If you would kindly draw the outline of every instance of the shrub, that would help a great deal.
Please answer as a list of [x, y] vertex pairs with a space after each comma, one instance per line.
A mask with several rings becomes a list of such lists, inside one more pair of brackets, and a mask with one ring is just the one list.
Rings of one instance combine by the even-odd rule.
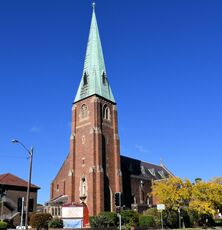
[[178, 219], [178, 212], [174, 210], [167, 210], [167, 212], [163, 212], [164, 216], [163, 214], [163, 223], [167, 226], [165, 227], [172, 228], [178, 228], [179, 224]]
[[51, 220], [50, 220], [48, 224], [48, 227], [51, 228], [63, 228], [63, 220], [59, 218], [55, 218]]
[[51, 214], [45, 213], [35, 213], [31, 215], [30, 223], [33, 228], [37, 228], [37, 230], [44, 228], [44, 229], [48, 229], [48, 224], [49, 222], [52, 218]]
[[[155, 225], [160, 227], [161, 225], [161, 217], [160, 217], [161, 215], [159, 211], [158, 212], [157, 208], [151, 208], [147, 210], [143, 213], [145, 216], [152, 216], [154, 220], [155, 224]], [[165, 215], [165, 211], [163, 211], [163, 216]]]
[[90, 219], [90, 226], [94, 228], [101, 228], [106, 227], [106, 218], [103, 216], [91, 216]]
[[97, 228], [101, 227], [105, 227], [116, 226], [117, 218], [116, 214], [111, 212], [103, 212], [98, 215], [99, 216], [94, 216], [90, 217], [90, 226], [93, 227]]
[[8, 224], [6, 222], [0, 221], [0, 229], [7, 229]]
[[[162, 213], [163, 221], [163, 225], [168, 228], [178, 228], [179, 223], [178, 222], [178, 212], [173, 210], [163, 210]], [[156, 209], [158, 208], [150, 208], [144, 212], [144, 215], [153, 216], [154, 220], [156, 224], [156, 226], [161, 226], [161, 213]]]
[[139, 218], [139, 226], [144, 227], [155, 227], [155, 221], [153, 216], [144, 215], [140, 215]]
[[138, 212], [136, 212], [132, 210], [124, 210], [121, 212], [122, 220], [122, 224], [127, 225], [131, 227], [133, 227], [138, 226], [139, 222], [139, 216]]
[[222, 219], [216, 218], [215, 220], [214, 218], [215, 225], [218, 226], [222, 226]]
[[98, 215], [101, 216], [105, 217], [106, 221], [106, 227], [116, 226], [117, 224], [117, 217], [116, 213], [112, 212], [103, 212]]

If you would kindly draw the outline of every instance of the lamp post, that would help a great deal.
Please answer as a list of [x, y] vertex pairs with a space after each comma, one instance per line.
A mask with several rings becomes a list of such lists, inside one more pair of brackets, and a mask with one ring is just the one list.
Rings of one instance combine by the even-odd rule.
[[28, 230], [28, 223], [29, 209], [29, 205], [30, 189], [31, 183], [32, 171], [32, 167], [33, 151], [33, 147], [31, 147], [30, 151], [23, 143], [16, 139], [13, 139], [12, 142], [13, 143], [19, 144], [28, 152], [29, 156], [29, 176], [27, 188], [26, 204], [26, 208], [25, 223], [25, 229]]

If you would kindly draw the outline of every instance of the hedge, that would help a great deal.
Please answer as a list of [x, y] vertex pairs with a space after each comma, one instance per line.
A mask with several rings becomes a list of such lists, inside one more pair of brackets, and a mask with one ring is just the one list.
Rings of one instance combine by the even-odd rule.
[[144, 227], [155, 227], [156, 225], [155, 221], [153, 216], [149, 216], [147, 215], [148, 216], [142, 215], [140, 215], [139, 218], [139, 226]]
[[63, 228], [63, 220], [59, 218], [53, 218], [53, 219], [49, 221], [48, 226], [50, 228]]
[[49, 222], [52, 218], [51, 214], [45, 213], [35, 213], [31, 215], [30, 223], [32, 227], [37, 229], [38, 230], [44, 228], [44, 229], [48, 229], [48, 224]]
[[8, 224], [6, 222], [0, 221], [0, 229], [7, 229]]

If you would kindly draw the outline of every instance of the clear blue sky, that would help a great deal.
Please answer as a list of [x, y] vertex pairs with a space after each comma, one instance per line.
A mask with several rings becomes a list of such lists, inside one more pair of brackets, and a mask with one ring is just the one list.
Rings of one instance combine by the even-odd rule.
[[[197, 177], [207, 180], [215, 176], [222, 176], [221, 164], [222, 158], [222, 34], [222, 0], [174, 0], [127, 0], [114, 0], [110, 1], [96, 0], [96, 12], [109, 80], [118, 106], [121, 153], [127, 156], [158, 164], [161, 157], [167, 166], [175, 175], [193, 180]], [[20, 146], [11, 144], [11, 138], [18, 138], [29, 147], [34, 146], [33, 183], [41, 187], [39, 194], [39, 202], [43, 203], [49, 199], [50, 182], [55, 176], [69, 151], [71, 108], [82, 73], [92, 11], [90, 0], [55, 0], [51, 1], [39, 0], [1, 0], [0, 5], [0, 101], [1, 108], [0, 118], [0, 173], [10, 172], [26, 179], [28, 178], [28, 165], [27, 154]]]

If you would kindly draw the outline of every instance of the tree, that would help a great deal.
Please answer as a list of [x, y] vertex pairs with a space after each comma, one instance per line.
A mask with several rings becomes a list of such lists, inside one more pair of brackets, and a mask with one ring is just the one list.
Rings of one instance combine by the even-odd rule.
[[218, 177], [214, 178], [208, 182], [198, 179], [195, 184], [191, 184], [189, 180], [183, 180], [177, 177], [173, 177], [162, 181], [155, 182], [152, 188], [153, 190], [152, 195], [157, 199], [159, 203], [164, 203], [166, 207], [167, 217], [169, 220], [170, 213], [174, 213], [171, 211], [176, 211], [180, 210], [180, 216], [182, 216], [185, 223], [185, 216], [189, 213], [190, 220], [196, 222], [202, 219], [202, 223], [215, 217], [216, 214], [222, 211], [222, 178]]
[[170, 178], [165, 180], [159, 181], [154, 182], [154, 183], [152, 187], [152, 195], [157, 199], [159, 203], [161, 203], [165, 204], [166, 208], [170, 210], [176, 210], [176, 212], [179, 208], [183, 208], [188, 207], [188, 206], [191, 196], [192, 189], [192, 185], [190, 181], [186, 179], [184, 180], [181, 179], [177, 177], [172, 177]]
[[192, 197], [189, 206], [189, 208], [195, 211], [200, 215], [204, 215], [202, 214], [213, 216], [215, 215], [218, 209], [221, 210], [222, 206], [222, 185], [219, 180], [212, 180], [208, 182], [201, 181], [193, 186], [192, 191]]

